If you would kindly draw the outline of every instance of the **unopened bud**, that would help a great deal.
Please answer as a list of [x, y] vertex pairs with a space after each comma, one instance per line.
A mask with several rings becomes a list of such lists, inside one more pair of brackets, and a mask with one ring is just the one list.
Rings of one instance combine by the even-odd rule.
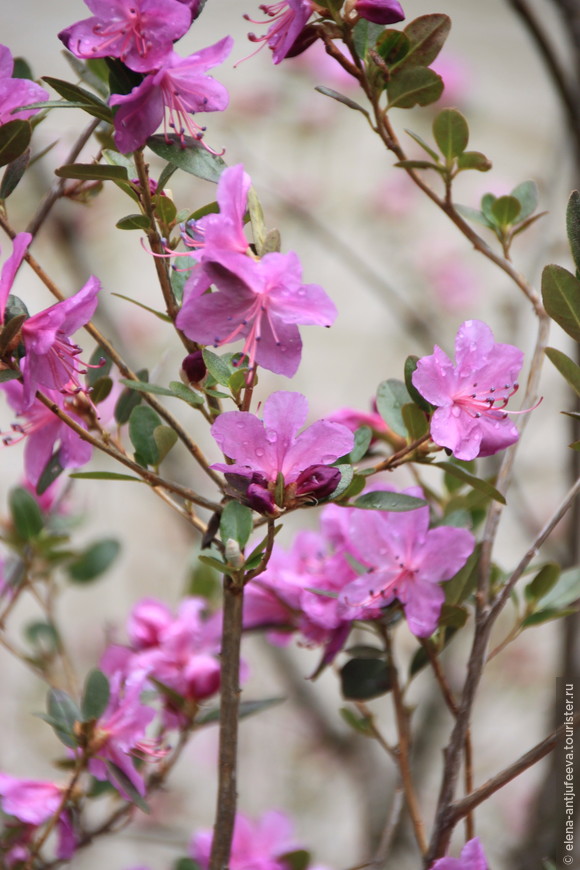
[[189, 384], [196, 384], [202, 381], [207, 372], [207, 368], [203, 359], [202, 351], [196, 351], [187, 355], [183, 361], [181, 367], [182, 379]]
[[296, 496], [311, 495], [318, 499], [329, 497], [339, 484], [341, 477], [341, 473], [338, 468], [324, 465], [312, 465], [302, 471], [296, 481]]
[[225, 556], [228, 564], [236, 568], [241, 568], [244, 563], [244, 559], [239, 544], [236, 540], [229, 538], [225, 544]]
[[397, 0], [357, 0], [354, 4], [354, 10], [363, 18], [369, 21], [377, 24], [386, 25], [395, 23], [404, 20], [405, 16], [403, 9]]

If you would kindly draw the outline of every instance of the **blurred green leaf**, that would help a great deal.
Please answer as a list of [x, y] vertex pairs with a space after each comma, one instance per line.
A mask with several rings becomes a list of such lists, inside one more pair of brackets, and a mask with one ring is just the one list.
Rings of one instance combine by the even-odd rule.
[[88, 547], [73, 561], [67, 567], [67, 571], [71, 580], [77, 583], [84, 583], [91, 582], [106, 572], [118, 556], [121, 548], [118, 540], [111, 538], [106, 538], [96, 542]]
[[562, 572], [557, 582], [546, 595], [541, 598], [539, 602], [543, 610], [550, 609], [561, 610], [580, 600], [580, 567], [575, 567]]
[[86, 180], [128, 180], [127, 171], [125, 167], [106, 164], [79, 164], [63, 165], [55, 170], [55, 174], [59, 177]]
[[12, 120], [0, 126], [0, 166], [5, 166], [11, 164], [23, 155], [27, 150], [31, 139], [32, 131], [30, 123], [24, 120]]
[[411, 441], [417, 440], [427, 434], [429, 430], [429, 422], [426, 417], [425, 412], [420, 409], [417, 405], [412, 402], [404, 405], [401, 410], [404, 423]]
[[549, 347], [545, 349], [546, 355], [578, 395], [580, 395], [580, 366], [566, 355], [562, 352], [554, 348]]
[[385, 29], [377, 40], [375, 46], [378, 53], [388, 66], [393, 66], [404, 59], [410, 47], [410, 42], [406, 34], [401, 31], [393, 29]]
[[0, 200], [6, 200], [16, 188], [24, 175], [30, 161], [30, 149], [26, 148], [20, 155], [8, 163], [4, 172], [0, 186]]
[[159, 450], [155, 440], [154, 433], [158, 426], [162, 425], [161, 419], [151, 407], [144, 405], [138, 405], [131, 413], [129, 420], [129, 437], [134, 448], [137, 461], [141, 464], [155, 466], [159, 464], [160, 458]]
[[433, 133], [436, 142], [447, 163], [460, 156], [466, 149], [469, 138], [469, 128], [466, 119], [458, 110], [451, 108], [444, 108], [436, 117], [433, 122]]
[[341, 689], [343, 697], [350, 700], [368, 700], [385, 694], [391, 690], [393, 684], [391, 667], [384, 658], [370, 659], [362, 659], [352, 658], [340, 670]]
[[374, 48], [378, 38], [383, 32], [383, 27], [365, 19], [361, 18], [354, 27], [353, 32], [353, 40], [356, 53], [363, 61], [367, 56], [370, 49]]
[[371, 724], [368, 717], [358, 715], [348, 708], [342, 707], [339, 712], [344, 721], [355, 731], [366, 736], [372, 736]]
[[[283, 703], [286, 699], [282, 697], [270, 698], [252, 701], [240, 701], [239, 718], [241, 719], [261, 712]], [[205, 725], [219, 722], [220, 716], [220, 707], [208, 710], [203, 710], [196, 719], [196, 725]]]
[[162, 395], [174, 397], [174, 394], [172, 390], [147, 382], [137, 381], [130, 379], [121, 378], [119, 382], [131, 390], [135, 390], [139, 392]]
[[534, 578], [524, 589], [524, 595], [527, 601], [532, 602], [538, 601], [548, 594], [556, 584], [560, 576], [561, 570], [560, 566], [555, 563], [548, 563], [542, 567], [538, 573]]
[[576, 189], [571, 194], [567, 204], [566, 219], [566, 226], [568, 239], [572, 255], [576, 268], [577, 272], [580, 272], [580, 194]]
[[549, 316], [559, 324], [564, 330], [569, 335], [576, 341], [580, 341], [580, 281], [567, 270], [560, 266], [552, 264], [545, 267], [542, 274], [542, 294], [544, 305]]
[[477, 581], [477, 570], [481, 549], [480, 545], [476, 545], [476, 547], [464, 565], [454, 576], [444, 583], [443, 588], [445, 595], [445, 600], [448, 605], [458, 605], [465, 601], [475, 589]]
[[414, 510], [426, 506], [427, 502], [423, 499], [418, 498], [402, 493], [378, 490], [366, 493], [358, 497], [351, 506], [362, 509], [392, 511], [399, 512]]
[[436, 462], [434, 465], [445, 470], [445, 472], [468, 484], [473, 488], [500, 503], [505, 505], [506, 501], [504, 496], [490, 483], [477, 477], [455, 463], [444, 461], [446, 462]]
[[305, 850], [297, 849], [277, 856], [277, 860], [279, 860], [283, 867], [289, 870], [308, 870], [311, 860], [311, 854]]
[[146, 802], [136, 789], [133, 783], [121, 768], [111, 761], [105, 760], [105, 764], [109, 775], [110, 781], [118, 788], [122, 795], [126, 796], [131, 802], [145, 813], [149, 813], [150, 810]]
[[20, 376], [20, 372], [9, 369], [4, 370], [0, 371], [0, 383], [9, 382], [7, 381], [18, 379]]
[[343, 104], [349, 108], [360, 112], [368, 118], [369, 114], [367, 110], [362, 107], [359, 103], [329, 87], [318, 85], [313, 89], [320, 93], [327, 96], [336, 101]]
[[136, 476], [110, 472], [78, 472], [76, 473], [71, 473], [69, 477], [79, 479], [107, 480], [122, 481], [132, 481], [142, 483], [142, 479]]
[[439, 163], [440, 159], [439, 155], [416, 133], [406, 128], [405, 132], [424, 150], [431, 156], [435, 163]]
[[407, 430], [402, 415], [402, 406], [412, 401], [411, 397], [404, 383], [395, 379], [388, 379], [379, 384], [377, 392], [377, 408], [381, 416], [392, 430], [397, 434], [403, 437], [407, 437]]
[[9, 508], [16, 532], [23, 541], [28, 542], [38, 537], [42, 530], [44, 523], [42, 513], [37, 501], [32, 494], [22, 487], [18, 487], [10, 491], [9, 498]]
[[106, 709], [110, 698], [110, 690], [109, 681], [105, 674], [98, 669], [93, 669], [88, 674], [85, 682], [81, 704], [82, 721], [86, 722], [93, 719], [98, 719], [102, 716]]
[[162, 424], [153, 430], [153, 436], [158, 452], [158, 464], [160, 464], [164, 459], [176, 443], [178, 439], [177, 434], [173, 428]]
[[521, 205], [518, 199], [513, 196], [505, 195], [495, 199], [491, 207], [491, 213], [496, 224], [500, 227], [505, 227], [509, 226], [517, 221], [521, 212]]
[[222, 172], [226, 168], [226, 164], [222, 158], [208, 151], [205, 147], [195, 140], [189, 137], [184, 137], [185, 147], [181, 144], [181, 137], [175, 134], [169, 136], [159, 135], [151, 136], [147, 141], [147, 145], [153, 152], [166, 161], [188, 173], [211, 182], [217, 182]]
[[53, 654], [59, 649], [59, 635], [57, 630], [52, 623], [40, 621], [33, 621], [26, 625], [24, 631], [24, 636], [29, 643], [43, 654]]
[[41, 496], [59, 476], [63, 473], [64, 469], [61, 463], [61, 449], [59, 448], [49, 459], [41, 473], [36, 486], [36, 493]]
[[443, 81], [439, 75], [432, 70], [425, 67], [414, 67], [398, 70], [387, 82], [388, 108], [411, 108], [417, 105], [425, 106], [437, 101], [440, 97], [444, 88]]
[[81, 720], [81, 714], [79, 708], [70, 696], [62, 690], [56, 689], [49, 689], [47, 696], [47, 711], [50, 723], [54, 729], [57, 737], [63, 742], [65, 746], [72, 748], [76, 747], [77, 741], [74, 732], [75, 723]]
[[488, 172], [492, 167], [492, 162], [483, 153], [476, 151], [465, 151], [459, 155], [457, 162], [457, 166], [459, 170], [474, 170], [482, 172]]
[[518, 217], [518, 221], [523, 221], [531, 215], [536, 210], [538, 203], [538, 194], [537, 187], [534, 181], [528, 180], [520, 184], [512, 190], [510, 196], [516, 198], [520, 204], [520, 211]]

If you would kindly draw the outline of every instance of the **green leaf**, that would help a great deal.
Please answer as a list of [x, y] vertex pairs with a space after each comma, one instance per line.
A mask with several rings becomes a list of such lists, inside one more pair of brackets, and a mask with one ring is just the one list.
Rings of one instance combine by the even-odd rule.
[[466, 119], [458, 110], [451, 108], [445, 108], [435, 118], [433, 124], [433, 132], [435, 140], [446, 161], [450, 163], [464, 152], [467, 146], [469, 138], [469, 128]]
[[405, 132], [424, 150], [429, 154], [436, 163], [439, 163], [440, 159], [438, 154], [417, 134], [412, 131], [408, 129], [405, 129]]
[[68, 747], [73, 748], [77, 746], [77, 741], [74, 732], [75, 723], [81, 720], [81, 714], [79, 708], [70, 696], [64, 691], [57, 689], [49, 689], [47, 696], [47, 712], [57, 737]]
[[59, 476], [63, 473], [64, 469], [60, 460], [60, 447], [49, 459], [41, 473], [36, 488], [36, 493], [41, 496]]
[[540, 601], [542, 609], [551, 609], [560, 610], [565, 608], [574, 603], [580, 599], [580, 568], [576, 567], [562, 572], [556, 584]]
[[457, 168], [460, 170], [476, 170], [482, 172], [488, 172], [492, 167], [492, 162], [483, 153], [476, 151], [465, 151], [459, 155], [457, 162]]
[[18, 379], [20, 376], [20, 372], [9, 369], [4, 370], [0, 371], [0, 383], [9, 382], [7, 381]]
[[427, 502], [423, 499], [418, 498], [402, 493], [377, 490], [372, 492], [366, 493], [357, 498], [351, 506], [362, 509], [392, 511], [400, 512], [414, 510], [426, 506]]
[[214, 155], [192, 138], [184, 137], [185, 147], [182, 146], [180, 137], [174, 133], [166, 137], [162, 135], [150, 136], [146, 143], [152, 151], [166, 161], [188, 173], [211, 182], [217, 182], [222, 172], [227, 167], [225, 162], [219, 155]]
[[115, 296], [131, 303], [152, 314], [159, 319], [165, 322], [171, 322], [171, 318], [167, 314], [152, 308], [139, 301], [125, 295], [116, 292], [112, 292], [111, 295]]
[[153, 203], [158, 220], [167, 225], [173, 224], [176, 218], [177, 210], [173, 201], [166, 195], [159, 193], [153, 197]]
[[477, 582], [477, 570], [481, 548], [478, 544], [465, 564], [454, 576], [444, 583], [443, 588], [445, 595], [445, 602], [451, 606], [460, 604], [468, 598], [471, 593], [475, 590]]
[[77, 102], [100, 110], [108, 114], [103, 120], [112, 120], [112, 112], [105, 102], [89, 91], [75, 84], [56, 78], [44, 76], [42, 80], [55, 90], [59, 95], [69, 102]]
[[100, 403], [106, 400], [110, 394], [113, 387], [113, 380], [109, 377], [100, 377], [95, 381], [91, 391], [90, 398], [95, 405]]
[[23, 324], [27, 318], [25, 314], [14, 316], [7, 318], [5, 316], [5, 324], [0, 333], [0, 356], [4, 356], [12, 340], [15, 339]]
[[576, 190], [572, 192], [568, 201], [566, 215], [566, 226], [568, 239], [572, 255], [577, 271], [580, 272], [580, 193]]
[[204, 405], [204, 400], [202, 396], [184, 384], [178, 381], [173, 381], [168, 384], [172, 395], [181, 399], [193, 407], [198, 407]]
[[121, 548], [118, 540], [111, 538], [106, 538], [92, 544], [67, 566], [67, 571], [71, 580], [77, 583], [84, 583], [91, 582], [106, 572], [118, 556]]
[[151, 407], [144, 405], [138, 405], [131, 413], [129, 420], [129, 436], [135, 450], [137, 461], [141, 464], [155, 466], [159, 464], [160, 458], [159, 451], [154, 436], [154, 432], [158, 426], [163, 425], [160, 417]]
[[137, 790], [129, 778], [120, 767], [111, 761], [104, 761], [109, 775], [110, 781], [117, 787], [122, 794], [127, 796], [130, 802], [146, 813], [151, 812], [146, 802]]
[[555, 585], [560, 577], [561, 569], [559, 565], [554, 563], [545, 564], [534, 578], [524, 589], [524, 595], [527, 601], [532, 602], [538, 601], [548, 594]]
[[490, 498], [502, 504], [506, 504], [505, 497], [490, 483], [477, 477], [458, 465], [452, 462], [445, 461], [433, 463], [435, 466], [444, 469], [447, 473], [468, 484], [472, 487]]
[[[352, 495], [351, 486], [354, 479], [354, 470], [350, 464], [341, 463], [335, 466], [341, 472], [341, 478], [337, 486], [328, 498], [333, 501], [346, 496], [348, 491]], [[364, 478], [363, 478], [362, 486], [353, 494], [357, 494], [364, 486]]]
[[139, 392], [170, 396], [174, 397], [174, 393], [169, 389], [147, 382], [138, 381], [130, 379], [121, 378], [119, 381], [130, 390], [135, 390]]
[[31, 139], [32, 129], [30, 123], [24, 120], [12, 120], [0, 126], [0, 166], [11, 164], [20, 157], [27, 151]]
[[[136, 230], [147, 230], [151, 228], [151, 223], [148, 217], [140, 213], [135, 213], [126, 216], [118, 220], [115, 225], [118, 229], [127, 231]], [[142, 305], [142, 307], [147, 308], [147, 306]], [[113, 294], [117, 296], [121, 294]]]
[[418, 17], [407, 25], [403, 31], [410, 43], [410, 47], [404, 58], [399, 62], [398, 67], [428, 67], [437, 57], [449, 34], [451, 26], [451, 20], [447, 15], [436, 13]]
[[[239, 709], [239, 718], [242, 719], [283, 703], [286, 699], [282, 697], [270, 698], [252, 701], [241, 701]], [[203, 711], [196, 719], [196, 725], [205, 725], [219, 722], [220, 716], [220, 711], [218, 707], [212, 709]]]
[[378, 38], [383, 32], [383, 27], [368, 21], [368, 20], [361, 18], [354, 27], [353, 32], [353, 40], [356, 53], [361, 59], [365, 59], [370, 49], [374, 48]]
[[177, 859], [173, 866], [173, 870], [201, 870], [200, 865], [192, 859], [187, 857], [184, 857]]
[[537, 187], [534, 181], [528, 180], [518, 185], [512, 190], [510, 195], [519, 201], [521, 209], [518, 217], [518, 221], [522, 221], [529, 217], [535, 210], [538, 204], [538, 192]]
[[445, 171], [443, 167], [437, 164], [424, 160], [411, 159], [407, 160], [402, 160], [393, 164], [395, 167], [407, 169], [420, 170], [431, 169], [441, 173]]
[[546, 610], [537, 611], [525, 618], [522, 622], [522, 627], [523, 629], [558, 619], [562, 618], [576, 612], [576, 609], [566, 609], [560, 610], [555, 608], [545, 609]]
[[32, 494], [22, 487], [18, 487], [10, 491], [9, 498], [9, 508], [16, 531], [21, 539], [27, 542], [32, 540], [40, 534], [44, 526], [42, 513], [36, 500]]
[[566, 355], [562, 352], [554, 348], [549, 347], [545, 349], [546, 355], [575, 391], [580, 397], [580, 366]]
[[443, 80], [437, 73], [425, 67], [404, 68], [392, 76], [387, 85], [388, 104], [387, 108], [411, 108], [416, 105], [425, 106], [437, 101], [440, 97], [444, 88]]
[[360, 112], [368, 118], [369, 114], [367, 110], [362, 107], [361, 105], [350, 98], [342, 94], [331, 88], [324, 86], [315, 86], [314, 90], [322, 94], [327, 96], [336, 101], [343, 104], [349, 108]]
[[19, 156], [11, 161], [7, 165], [0, 184], [0, 200], [6, 200], [16, 188], [21, 180], [30, 162], [30, 149], [26, 148]]
[[407, 36], [401, 31], [393, 29], [387, 29], [378, 37], [375, 47], [378, 53], [388, 66], [393, 66], [402, 60], [408, 52], [410, 47], [410, 42]]
[[352, 700], [368, 700], [385, 694], [392, 689], [392, 668], [383, 658], [371, 659], [361, 659], [353, 658], [344, 665], [340, 671], [341, 690], [344, 698]]
[[120, 473], [108, 472], [78, 472], [69, 474], [70, 478], [83, 479], [114, 480], [115, 481], [132, 481], [141, 483], [144, 481], [140, 478], [132, 475], [128, 475]]
[[41, 655], [53, 654], [59, 649], [59, 635], [57, 630], [52, 623], [40, 621], [35, 621], [27, 624], [24, 630], [24, 635], [28, 642], [39, 651]]
[[388, 379], [379, 384], [377, 392], [377, 408], [381, 416], [392, 430], [397, 434], [403, 437], [407, 437], [407, 430], [402, 415], [402, 406], [412, 401], [411, 397], [404, 383], [395, 379]]
[[478, 223], [489, 228], [493, 227], [493, 223], [480, 211], [467, 206], [456, 204], [455, 207], [456, 211], [463, 217], [468, 220]]
[[521, 205], [518, 199], [513, 196], [504, 195], [496, 199], [491, 207], [491, 213], [496, 224], [501, 227], [505, 227], [509, 226], [518, 220], [521, 210]]
[[373, 432], [371, 428], [363, 425], [356, 430], [354, 434], [354, 447], [345, 459], [346, 464], [359, 462], [366, 454], [369, 448], [373, 436]]
[[204, 348], [202, 352], [203, 358], [208, 371], [217, 383], [223, 386], [229, 386], [229, 380], [232, 374], [230, 366], [219, 356]]
[[176, 443], [178, 439], [177, 434], [173, 428], [165, 425], [161, 425], [156, 427], [153, 433], [153, 437], [157, 448], [159, 457], [157, 464], [160, 464]]
[[424, 412], [415, 404], [411, 402], [402, 406], [402, 413], [403, 421], [409, 434], [409, 438], [413, 441], [417, 440], [427, 434], [429, 430], [429, 422]]
[[[115, 406], [115, 419], [121, 426], [128, 421], [133, 411], [141, 401], [141, 396], [137, 390], [131, 390], [126, 386], [119, 397]], [[145, 382], [149, 377], [149, 373], [146, 368], [136, 373], [139, 380]]]
[[236, 501], [230, 501], [225, 506], [221, 514], [220, 521], [220, 531], [221, 539], [225, 543], [229, 538], [237, 542], [242, 551], [247, 543], [253, 528], [252, 510]]
[[279, 855], [277, 858], [283, 866], [289, 870], [308, 870], [311, 861], [311, 857], [310, 853], [302, 849], [296, 850]]
[[412, 376], [417, 367], [419, 357], [415, 355], [410, 355], [405, 359], [404, 372], [405, 384], [410, 400], [421, 409], [426, 412], [430, 412], [432, 408], [431, 404], [424, 399], [424, 398], [414, 386], [412, 380]]
[[159, 176], [157, 184], [157, 191], [163, 191], [166, 187], [173, 174], [177, 171], [177, 167], [171, 163], [167, 163]]
[[109, 681], [105, 674], [98, 669], [92, 669], [86, 678], [81, 705], [82, 720], [85, 722], [95, 719], [99, 719], [106, 710], [110, 696], [110, 690]]
[[60, 177], [84, 180], [128, 180], [128, 175], [125, 167], [106, 164], [82, 164], [67, 164], [62, 166], [55, 170], [55, 174]]
[[559, 324], [564, 330], [569, 335], [576, 341], [580, 341], [580, 281], [567, 270], [560, 266], [552, 264], [545, 267], [542, 274], [542, 295], [544, 305], [549, 316]]
[[339, 713], [345, 722], [355, 731], [366, 736], [371, 736], [372, 734], [371, 723], [368, 717], [358, 715], [348, 708], [343, 707], [339, 709]]
[[497, 198], [494, 194], [490, 193], [482, 195], [481, 204], [481, 209], [484, 216], [489, 222], [492, 227], [496, 224], [495, 218], [493, 212], [493, 206]]
[[198, 560], [203, 564], [213, 568], [222, 574], [226, 574], [230, 576], [235, 576], [239, 569], [233, 567], [220, 560], [210, 556], [199, 555]]

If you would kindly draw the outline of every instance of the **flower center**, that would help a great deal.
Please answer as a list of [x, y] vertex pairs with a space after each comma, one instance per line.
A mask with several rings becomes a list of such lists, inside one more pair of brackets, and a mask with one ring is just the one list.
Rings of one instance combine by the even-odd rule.
[[454, 406], [452, 412], [457, 417], [462, 410], [475, 418], [486, 416], [505, 419], [508, 413], [503, 411], [509, 400], [519, 389], [519, 383], [510, 383], [497, 387], [492, 385], [481, 389], [476, 381], [468, 386], [466, 391], [458, 394], [453, 397]]

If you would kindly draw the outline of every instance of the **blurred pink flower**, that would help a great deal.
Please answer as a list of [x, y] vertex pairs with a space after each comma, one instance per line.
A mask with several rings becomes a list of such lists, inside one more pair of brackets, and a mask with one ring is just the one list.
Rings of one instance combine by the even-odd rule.
[[[0, 44], [0, 126], [14, 120], [25, 120], [37, 113], [40, 109], [24, 109], [14, 113], [14, 109], [31, 104], [48, 100], [50, 96], [46, 90], [31, 80], [12, 77], [14, 64], [11, 52], [6, 46]], [[29, 241], [31, 237], [21, 232], [16, 238], [14, 244], [19, 237], [28, 236]]]
[[460, 858], [445, 857], [437, 860], [431, 866], [430, 870], [488, 870], [488, 866], [482, 846], [478, 837], [476, 837], [467, 842], [462, 850]]
[[[287, 870], [287, 865], [282, 859], [285, 854], [302, 848], [294, 841], [292, 823], [286, 815], [280, 812], [269, 811], [255, 822], [238, 812], [236, 816], [230, 860], [228, 866], [230, 870]], [[193, 837], [190, 848], [190, 854], [203, 870], [208, 870], [213, 838], [213, 831], [201, 831]]]

